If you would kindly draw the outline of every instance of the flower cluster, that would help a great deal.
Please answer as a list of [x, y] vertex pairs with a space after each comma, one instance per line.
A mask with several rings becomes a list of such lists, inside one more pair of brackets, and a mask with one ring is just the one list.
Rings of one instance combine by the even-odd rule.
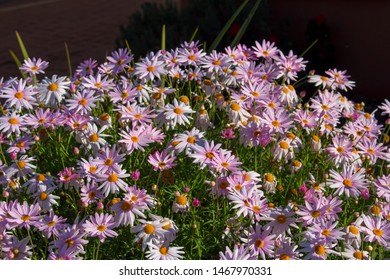
[[[372, 112], [365, 112], [363, 106], [348, 99], [345, 93], [356, 85], [345, 71], [330, 69], [320, 76], [311, 72], [301, 80], [313, 85], [313, 94], [306, 103], [299, 91], [299, 77], [306, 69], [306, 61], [291, 51], [286, 55], [272, 43], [264, 40], [249, 47], [241, 44], [223, 51], [206, 53], [197, 42], [186, 42], [174, 50], [151, 53], [136, 62], [130, 50], [122, 49], [115, 51], [100, 65], [90, 58], [78, 66], [73, 76], [37, 77], [44, 74], [49, 63], [40, 59], [26, 59], [21, 67], [27, 78], [0, 79], [0, 98], [2, 102], [0, 121], [0, 180], [3, 196], [0, 206], [1, 259], [66, 259], [99, 258], [140, 258], [167, 260], [189, 258], [252, 259], [375, 259], [389, 257], [390, 241], [390, 175], [389, 124], [382, 125]], [[390, 103], [386, 100], [379, 108], [384, 116], [390, 117]], [[126, 244], [118, 257], [112, 248], [116, 242]], [[47, 253], [36, 249], [41, 244], [47, 244]]]

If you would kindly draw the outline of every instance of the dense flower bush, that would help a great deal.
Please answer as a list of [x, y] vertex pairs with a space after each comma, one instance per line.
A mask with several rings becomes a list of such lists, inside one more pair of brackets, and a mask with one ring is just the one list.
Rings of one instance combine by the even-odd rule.
[[[374, 114], [390, 115], [390, 103], [386, 99], [377, 112], [365, 112], [362, 104], [352, 102], [345, 94], [355, 86], [346, 72], [332, 69], [318, 75], [312, 71], [305, 75], [307, 61], [291, 52], [284, 54], [272, 43], [263, 40], [250, 47], [241, 44], [221, 52], [206, 53], [197, 42], [184, 43], [176, 49], [150, 53], [137, 63], [129, 49], [114, 51], [101, 66], [92, 58], [83, 62], [71, 77], [60, 76], [42, 77], [49, 62], [34, 58], [25, 60], [21, 68], [28, 78], [0, 79], [0, 96], [3, 105], [0, 120], [1, 145], [0, 180], [2, 195], [0, 206], [1, 259], [383, 259], [389, 257], [390, 241], [390, 225], [389, 124], [381, 124]], [[298, 88], [311, 84], [310, 99]]]

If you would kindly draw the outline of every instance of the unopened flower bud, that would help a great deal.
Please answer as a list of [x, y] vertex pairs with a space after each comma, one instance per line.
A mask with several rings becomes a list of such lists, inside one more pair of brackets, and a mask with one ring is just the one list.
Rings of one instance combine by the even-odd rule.
[[15, 152], [11, 152], [10, 154], [10, 158], [13, 160], [15, 160], [17, 157], [17, 153]]
[[7, 191], [3, 191], [3, 197], [5, 198], [9, 197], [9, 192]]
[[183, 188], [184, 193], [189, 193], [190, 191], [190, 189], [187, 185], [185, 188], [184, 186], [184, 190]]
[[79, 155], [80, 152], [78, 147], [74, 147], [74, 153], [75, 155]]
[[152, 187], [152, 189], [155, 193], [158, 189], [158, 187], [155, 183]]
[[192, 202], [192, 204], [195, 208], [196, 207], [200, 206], [200, 201], [195, 197]]
[[135, 181], [139, 181], [138, 180], [140, 177], [140, 172], [137, 168], [135, 171], [133, 171], [131, 175], [133, 180]]
[[40, 140], [39, 136], [38, 135], [34, 135], [34, 141], [37, 142]]
[[97, 204], [97, 210], [101, 210], [100, 211], [104, 209], [104, 205], [100, 200]]
[[374, 248], [370, 245], [368, 246], [367, 247], [367, 251], [371, 252], [373, 249]]

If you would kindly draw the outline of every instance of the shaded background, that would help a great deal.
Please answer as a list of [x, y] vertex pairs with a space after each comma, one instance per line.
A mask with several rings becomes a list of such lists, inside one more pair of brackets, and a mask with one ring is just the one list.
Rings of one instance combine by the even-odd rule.
[[[311, 62], [308, 69], [325, 70], [320, 68], [335, 67], [341, 70], [346, 69], [356, 83], [355, 89], [348, 94], [351, 99], [368, 103], [376, 103], [390, 96], [390, 86], [388, 82], [390, 74], [390, 37], [389, 26], [390, 1], [384, 0], [293, 0], [270, 0], [262, 2], [260, 15], [251, 23], [248, 46], [253, 44], [253, 37], [260, 41], [264, 38], [275, 41], [283, 51], [291, 49], [298, 55], [319, 35], [322, 40], [304, 57]], [[64, 75], [68, 74], [64, 42], [68, 44], [73, 69], [85, 59], [94, 58], [100, 63], [104, 61], [105, 56], [120, 46], [121, 37], [125, 31], [134, 27], [136, 21], [144, 33], [148, 30], [148, 37], [160, 41], [161, 23], [158, 19], [161, 14], [150, 14], [146, 21], [142, 21], [142, 13], [145, 9], [147, 1], [163, 5], [165, 0], [38, 0], [0, 0], [0, 77], [18, 76], [19, 72], [9, 53], [10, 48], [21, 58], [14, 30], [19, 32], [31, 57], [39, 57], [50, 62], [47, 75], [55, 74]], [[230, 1], [218, 1], [218, 5], [212, 8], [203, 8], [210, 1], [175, 0], [174, 3], [180, 12], [195, 3], [202, 10], [192, 18], [187, 13], [184, 17], [189, 30], [196, 30], [196, 18], [203, 18], [203, 25], [212, 31], [233, 13]], [[133, 32], [133, 38], [129, 44], [135, 48], [146, 51], [150, 49], [142, 45], [146, 41], [143, 34]], [[244, 19], [239, 19], [232, 27], [227, 36], [233, 37], [240, 27]], [[213, 10], [219, 10], [223, 16], [214, 16]], [[168, 23], [167, 28], [168, 37], [170, 28]], [[247, 6], [253, 5], [254, 1]]]

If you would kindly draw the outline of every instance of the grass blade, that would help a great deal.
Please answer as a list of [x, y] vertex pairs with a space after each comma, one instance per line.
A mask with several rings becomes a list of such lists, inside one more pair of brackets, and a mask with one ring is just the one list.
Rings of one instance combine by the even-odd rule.
[[68, 47], [66, 41], [65, 44], [65, 48], [67, 60], [68, 67], [69, 73], [69, 77], [70, 77], [74, 76], [72, 74], [72, 69], [70, 55]]
[[[18, 68], [20, 69], [21, 65], [22, 65], [20, 61], [16, 55], [12, 50], [9, 50], [9, 51], [15, 62]], [[26, 79], [27, 77], [28, 76], [24, 73], [22, 72], [24, 71], [20, 70], [21, 73], [23, 78]]]
[[251, 10], [251, 11], [241, 27], [239, 31], [236, 35], [231, 44], [230, 47], [233, 47], [237, 45], [241, 39], [253, 17], [261, 2], [261, 0], [257, 0], [254, 6]]
[[314, 45], [320, 40], [318, 39], [317, 39], [314, 41], [313, 42], [308, 48], [305, 49], [307, 50], [303, 50], [305, 51], [301, 54], [300, 55], [299, 57], [303, 57], [313, 46], [314, 48]]
[[24, 44], [19, 33], [16, 30], [15, 32], [16, 36], [21, 50], [24, 60], [25, 59], [29, 58], [29, 56], [26, 49]]
[[232, 16], [227, 22], [210, 46], [209, 50], [208, 51], [209, 53], [214, 50], [215, 50], [218, 45], [236, 18], [238, 16], [249, 1], [250, 0], [245, 0]]
[[165, 50], [166, 48], [166, 29], [164, 24], [162, 27], [161, 47], [161, 50]]
[[197, 26], [197, 27], [193, 33], [189, 41], [190, 42], [192, 42], [194, 39], [199, 29], [199, 26]]

